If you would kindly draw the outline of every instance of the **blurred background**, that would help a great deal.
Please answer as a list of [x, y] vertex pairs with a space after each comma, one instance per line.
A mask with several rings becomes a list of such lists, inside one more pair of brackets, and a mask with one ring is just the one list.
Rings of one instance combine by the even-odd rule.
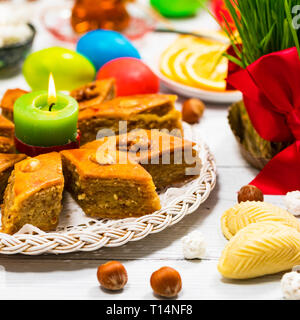
[[[119, 57], [133, 57], [140, 58], [160, 79], [163, 86], [169, 90], [188, 97], [192, 96], [201, 98], [207, 101], [224, 103], [238, 100], [241, 96], [235, 92], [226, 92], [225, 79], [227, 72], [227, 61], [222, 55], [228, 44], [225, 33], [221, 31], [222, 17], [227, 14], [222, 0], [62, 0], [0, 0], [0, 80], [5, 87], [20, 87], [28, 90], [28, 75], [22, 76], [22, 67], [24, 60], [30, 52], [35, 52], [45, 48], [60, 47], [72, 50], [84, 55], [94, 63], [97, 72], [102, 67], [104, 63]], [[115, 30], [118, 34], [113, 33], [90, 36], [91, 31], [97, 29]], [[73, 67], [80, 69], [80, 64]], [[30, 63], [30, 68], [35, 67]], [[106, 45], [106, 51], [102, 48]]]

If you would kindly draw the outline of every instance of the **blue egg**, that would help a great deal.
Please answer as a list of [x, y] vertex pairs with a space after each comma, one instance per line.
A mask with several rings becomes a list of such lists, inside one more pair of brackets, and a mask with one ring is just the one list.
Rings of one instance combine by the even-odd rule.
[[77, 51], [86, 57], [93, 63], [97, 70], [98, 70], [107, 62], [117, 58], [124, 57], [132, 57], [140, 59], [140, 55], [137, 49], [133, 46], [129, 40], [121, 34], [115, 31], [103, 30], [98, 30], [89, 32], [80, 38], [77, 44]]

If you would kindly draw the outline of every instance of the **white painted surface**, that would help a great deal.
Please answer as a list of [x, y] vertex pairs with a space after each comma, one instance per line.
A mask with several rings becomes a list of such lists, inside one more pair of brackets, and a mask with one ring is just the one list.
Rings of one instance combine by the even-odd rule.
[[[218, 167], [218, 181], [217, 186], [205, 204], [199, 210], [176, 225], [160, 233], [152, 235], [141, 241], [117, 248], [105, 248], [93, 253], [82, 253], [59, 256], [27, 257], [21, 256], [0, 256], [0, 299], [104, 299], [112, 300], [117, 299], [147, 299], [158, 298], [153, 296], [149, 282], [151, 273], [162, 266], [170, 266], [177, 269], [181, 274], [183, 282], [183, 289], [178, 298], [183, 299], [281, 299], [280, 282], [281, 274], [248, 281], [230, 281], [223, 279], [217, 270], [217, 261], [226, 242], [221, 232], [220, 225], [220, 217], [223, 212], [236, 203], [236, 193], [242, 185], [246, 184], [258, 173], [242, 159], [233, 136], [227, 123], [227, 106], [213, 105], [208, 105], [204, 116], [197, 128], [215, 155]], [[126, 266], [129, 276], [129, 283], [122, 292], [117, 294], [110, 294], [99, 287], [96, 277], [97, 266], [109, 260], [120, 260]], [[181, 243], [181, 238], [194, 229], [200, 230], [204, 234], [208, 247], [207, 259], [201, 261], [186, 261], [183, 257]], [[192, 20], [176, 21], [178, 27], [195, 29], [199, 26], [215, 27], [214, 23], [206, 14], [202, 14]], [[59, 44], [41, 28], [35, 43], [35, 49]], [[0, 79], [0, 90], [18, 87], [26, 88], [25, 80], [20, 76], [15, 78], [5, 79]], [[143, 53], [150, 54], [142, 50], [149, 50], [149, 41], [159, 41], [159, 36], [150, 35], [137, 44]], [[282, 199], [278, 197], [266, 197], [275, 204], [282, 204]], [[153, 46], [153, 55], [158, 46]]]

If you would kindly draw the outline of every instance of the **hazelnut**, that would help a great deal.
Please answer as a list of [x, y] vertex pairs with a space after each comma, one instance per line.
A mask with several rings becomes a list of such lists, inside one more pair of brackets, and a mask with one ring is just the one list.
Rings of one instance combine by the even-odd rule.
[[116, 261], [110, 261], [98, 267], [97, 276], [99, 283], [105, 288], [109, 290], [119, 290], [123, 288], [126, 284], [128, 279], [127, 272], [124, 266], [120, 262]]
[[252, 185], [246, 185], [241, 188], [238, 194], [238, 201], [239, 203], [249, 201], [258, 201], [263, 202], [264, 200], [264, 196], [261, 190], [258, 188]]
[[155, 294], [165, 297], [169, 297], [169, 298], [177, 296], [177, 295], [180, 291], [182, 287], [182, 283], [180, 274], [174, 269], [170, 267], [163, 267], [153, 273], [151, 277], [150, 282], [152, 288]]
[[200, 100], [195, 98], [192, 98], [187, 100], [183, 103], [182, 110], [182, 117], [183, 121], [184, 121], [191, 124], [197, 123], [204, 113], [205, 107], [204, 103]]

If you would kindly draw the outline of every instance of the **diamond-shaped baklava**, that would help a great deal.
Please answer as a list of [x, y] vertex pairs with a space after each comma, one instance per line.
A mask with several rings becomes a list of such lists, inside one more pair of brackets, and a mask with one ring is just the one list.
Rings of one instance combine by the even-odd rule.
[[195, 143], [165, 133], [158, 130], [147, 130], [139, 129], [123, 135], [106, 137], [83, 145], [81, 148], [97, 150], [101, 153], [114, 150], [119, 151], [126, 152], [129, 158], [142, 166], [149, 172], [153, 179], [155, 186], [160, 189], [173, 184], [183, 182], [199, 175], [201, 167], [201, 161], [195, 148]]
[[14, 140], [12, 138], [4, 137], [5, 136], [0, 136], [0, 153], [15, 153], [15, 147]]
[[15, 147], [13, 138], [14, 136], [14, 125], [11, 121], [4, 117], [0, 115], [0, 153], [14, 153], [15, 151]]
[[2, 207], [2, 232], [12, 234], [16, 232], [26, 224], [31, 224], [45, 231], [54, 230], [58, 224], [59, 216], [62, 207], [61, 203], [64, 184], [60, 153], [54, 153], [43, 154], [33, 158], [29, 158], [17, 163], [9, 179], [4, 195], [4, 201]]
[[21, 161], [26, 158], [26, 155], [22, 154], [10, 154], [0, 153], [0, 202], [2, 202], [4, 191], [7, 185], [8, 180], [11, 173], [13, 169], [15, 164], [20, 161]]
[[82, 110], [88, 107], [97, 106], [103, 102], [109, 100], [113, 99], [116, 95], [115, 80], [111, 78], [107, 79], [99, 80], [89, 83], [85, 85], [70, 92], [70, 95], [78, 101], [79, 106], [79, 110]]
[[6, 118], [4, 116], [0, 115], [0, 136], [8, 137], [9, 138], [13, 138], [14, 134], [14, 126], [13, 122], [12, 122]]
[[181, 113], [175, 109], [175, 102], [177, 98], [175, 95], [151, 94], [140, 95], [124, 97], [119, 97], [96, 106], [87, 108], [79, 112], [78, 126], [81, 133], [81, 142], [84, 143], [95, 140], [97, 136], [101, 135], [100, 130], [105, 130], [106, 135], [118, 134], [122, 132], [128, 132], [136, 128], [149, 129], [166, 129], [174, 135], [182, 135], [182, 130]]
[[0, 105], [2, 109], [2, 115], [6, 117], [8, 119], [12, 121], [13, 121], [13, 110], [15, 101], [20, 97], [25, 94], [29, 92], [26, 91], [21, 89], [8, 89], [5, 93], [0, 104]]
[[160, 209], [160, 200], [155, 190], [155, 186], [150, 174], [138, 164], [127, 160], [123, 163], [118, 163], [119, 154], [102, 153], [89, 149], [76, 149], [74, 150], [66, 150], [61, 152], [63, 163], [64, 174], [66, 181], [66, 187], [87, 215], [92, 217], [111, 218], [122, 218], [145, 215]]

